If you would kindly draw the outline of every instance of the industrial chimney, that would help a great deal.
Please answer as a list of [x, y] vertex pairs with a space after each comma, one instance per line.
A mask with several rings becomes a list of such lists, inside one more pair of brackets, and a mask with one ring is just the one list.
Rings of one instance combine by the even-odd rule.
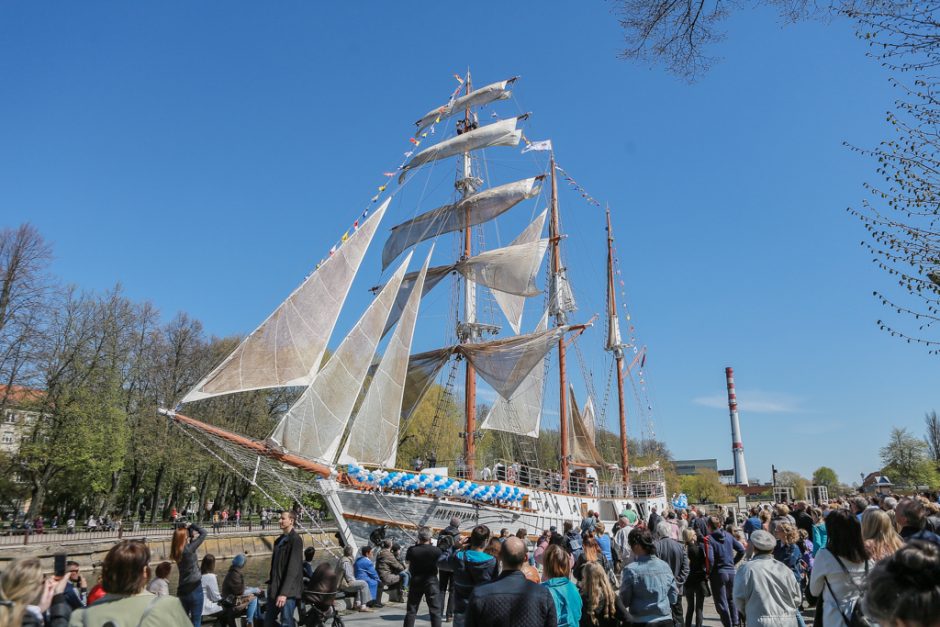
[[734, 483], [737, 485], [748, 485], [748, 478], [745, 461], [743, 445], [740, 428], [732, 367], [726, 367], [726, 377], [731, 424], [732, 448], [734, 467]]

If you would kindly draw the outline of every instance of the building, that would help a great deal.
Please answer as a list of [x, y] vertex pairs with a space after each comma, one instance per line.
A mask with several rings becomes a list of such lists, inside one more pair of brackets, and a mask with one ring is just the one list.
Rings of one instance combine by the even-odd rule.
[[42, 399], [42, 391], [20, 386], [6, 386], [0, 385], [0, 431], [0, 452], [12, 455], [17, 453], [23, 440], [29, 433], [41, 414], [33, 408]]
[[697, 459], [695, 460], [675, 460], [673, 463], [675, 470], [678, 475], [695, 475], [701, 470], [710, 470], [718, 472], [718, 466], [717, 459]]
[[868, 494], [890, 494], [894, 487], [889, 478], [883, 475], [879, 471], [871, 473], [864, 478], [861, 489], [862, 492]]

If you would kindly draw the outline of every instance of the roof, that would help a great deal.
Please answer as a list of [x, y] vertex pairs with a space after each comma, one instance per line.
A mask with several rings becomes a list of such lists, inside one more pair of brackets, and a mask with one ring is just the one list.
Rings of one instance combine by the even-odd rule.
[[38, 402], [43, 399], [45, 394], [42, 390], [15, 385], [12, 386], [0, 385], [0, 405], [16, 406], [20, 406]]

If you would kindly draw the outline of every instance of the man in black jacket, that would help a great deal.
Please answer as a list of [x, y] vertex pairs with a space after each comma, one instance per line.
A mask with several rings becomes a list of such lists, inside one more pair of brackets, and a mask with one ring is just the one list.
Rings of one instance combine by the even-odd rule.
[[421, 527], [418, 532], [418, 544], [408, 549], [405, 559], [408, 563], [411, 574], [411, 579], [407, 597], [406, 614], [404, 621], [404, 627], [413, 627], [422, 597], [426, 598], [432, 627], [441, 627], [441, 604], [438, 577], [438, 561], [442, 554], [441, 549], [431, 544], [432, 533], [428, 527]]
[[295, 627], [294, 615], [297, 601], [301, 596], [303, 588], [303, 542], [294, 528], [296, 514], [292, 511], [282, 511], [278, 524], [283, 533], [274, 544], [267, 594], [267, 600], [264, 627], [276, 627], [279, 614], [281, 627]]
[[503, 570], [499, 578], [492, 582], [478, 587], [471, 594], [466, 614], [466, 627], [493, 627], [510, 625], [514, 627], [557, 627], [557, 617], [554, 600], [548, 589], [527, 579], [519, 569], [526, 562], [527, 554], [525, 543], [520, 538], [508, 537], [502, 545], [501, 558]]
[[[444, 607], [444, 621], [447, 622], [451, 621], [454, 613], [454, 592], [452, 582], [452, 573], [443, 570], [439, 572], [439, 588], [441, 596], [441, 600]], [[460, 526], [460, 518], [454, 517], [450, 520], [450, 524], [439, 533], [437, 540], [437, 547], [444, 553], [456, 545], [460, 537], [459, 524]]]

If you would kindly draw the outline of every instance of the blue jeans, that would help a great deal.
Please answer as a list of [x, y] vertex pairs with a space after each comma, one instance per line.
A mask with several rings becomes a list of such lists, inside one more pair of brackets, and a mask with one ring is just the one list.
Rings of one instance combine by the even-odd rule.
[[[294, 615], [296, 606], [296, 599], [291, 598], [287, 598], [283, 608], [276, 607], [276, 597], [267, 597], [266, 608], [264, 622], [264, 627], [277, 627], [278, 624], [282, 627], [295, 627]], [[280, 615], [280, 624], [276, 621]]]
[[191, 592], [183, 596], [179, 597], [181, 603], [186, 614], [190, 619], [194, 627], [201, 627], [204, 602], [204, 594], [201, 585]]

